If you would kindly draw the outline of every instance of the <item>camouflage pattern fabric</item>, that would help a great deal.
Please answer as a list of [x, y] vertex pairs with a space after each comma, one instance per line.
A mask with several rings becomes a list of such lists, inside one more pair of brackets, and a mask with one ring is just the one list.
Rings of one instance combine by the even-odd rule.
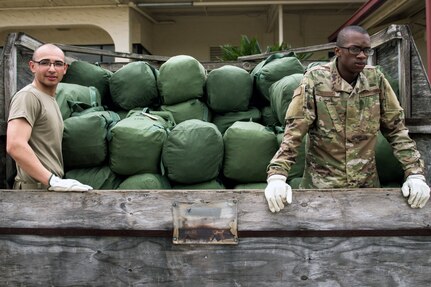
[[356, 83], [353, 87], [340, 76], [336, 67], [336, 58], [328, 64], [312, 68], [306, 72], [300, 86], [296, 89], [286, 114], [286, 126], [283, 141], [267, 168], [268, 176], [279, 174], [287, 176], [296, 158], [302, 137], [308, 132], [309, 136], [304, 174], [300, 188], [343, 188], [380, 187], [375, 160], [375, 147], [379, 129], [392, 145], [395, 157], [399, 160], [403, 167], [405, 177], [411, 174], [424, 174], [424, 165], [414, 141], [409, 137], [407, 129], [404, 124], [404, 113], [394, 93], [384, 75], [374, 67], [367, 65], [358, 77]]

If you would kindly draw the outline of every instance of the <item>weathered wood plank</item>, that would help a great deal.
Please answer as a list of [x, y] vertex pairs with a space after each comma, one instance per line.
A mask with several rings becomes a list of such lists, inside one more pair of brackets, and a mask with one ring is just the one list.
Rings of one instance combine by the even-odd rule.
[[411, 40], [405, 28], [402, 31], [403, 35], [403, 39], [399, 43], [398, 59], [399, 69], [399, 98], [400, 104], [404, 111], [405, 117], [407, 118], [412, 116], [412, 102], [411, 70], [412, 69], [411, 62]]
[[268, 57], [273, 54], [281, 54], [286, 55], [292, 52], [299, 53], [317, 52], [320, 51], [329, 50], [333, 49], [336, 45], [335, 43], [325, 43], [327, 44], [322, 44], [304, 47], [291, 48], [291, 49], [284, 51], [279, 51], [267, 53], [258, 54], [245, 56], [238, 57], [238, 61], [258, 61], [266, 59]]
[[[266, 59], [269, 56], [276, 53], [287, 54], [291, 52], [300, 53], [316, 52], [320, 51], [331, 50], [336, 47], [336, 42], [331, 42], [329, 43], [321, 44], [303, 47], [292, 48], [288, 50], [284, 51], [279, 51], [268, 53], [257, 54], [238, 57], [238, 61], [254, 61]], [[370, 35], [372, 47], [376, 47], [394, 39], [403, 39], [406, 27], [402, 25], [391, 25], [387, 28], [382, 30], [377, 33]]]
[[170, 239], [162, 238], [129, 238], [111, 237], [107, 238], [79, 237], [3, 236], [0, 239], [1, 262], [0, 267], [0, 286], [175, 286], [338, 286], [427, 286], [431, 280], [431, 237], [408, 237], [306, 238], [243, 238], [237, 246], [173, 245]]
[[310, 190], [294, 191], [294, 202], [277, 215], [269, 211], [262, 190], [205, 190], [187, 191], [183, 190], [135, 191], [93, 191], [85, 193], [69, 192], [51, 192], [0, 190], [0, 229], [2, 233], [13, 233], [13, 228], [68, 229], [117, 230], [172, 231], [172, 203], [177, 202], [212, 202], [225, 199], [238, 201], [238, 227], [240, 236], [249, 232], [267, 232], [310, 231], [339, 231], [358, 230], [382, 232], [386, 230], [419, 230], [431, 235], [431, 215], [429, 205], [422, 209], [413, 209], [408, 206], [399, 189], [354, 189], [350, 190]]
[[411, 40], [411, 79], [412, 107], [412, 116], [414, 117], [431, 118], [431, 89], [429, 80], [423, 63], [415, 43]]
[[382, 45], [395, 39], [403, 39], [408, 32], [407, 30], [407, 26], [403, 25], [398, 25], [392, 24], [387, 27], [387, 28], [380, 31], [370, 36], [372, 42], [372, 46], [375, 47]]

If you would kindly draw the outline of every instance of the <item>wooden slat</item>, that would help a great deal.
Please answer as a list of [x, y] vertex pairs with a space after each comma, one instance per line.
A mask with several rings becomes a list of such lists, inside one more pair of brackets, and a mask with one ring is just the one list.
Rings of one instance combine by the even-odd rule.
[[172, 203], [177, 202], [216, 201], [225, 199], [238, 201], [238, 228], [241, 233], [252, 232], [280, 231], [282, 236], [282, 231], [321, 231], [374, 230], [378, 231], [406, 229], [430, 231], [431, 214], [428, 206], [422, 209], [413, 209], [408, 206], [399, 189], [358, 189], [354, 190], [303, 190], [294, 192], [294, 202], [277, 215], [269, 211], [262, 190], [212, 190], [190, 191], [179, 190], [151, 191], [92, 191], [86, 193], [0, 190], [0, 228], [3, 233], [12, 233], [10, 228], [43, 228], [48, 230], [63, 229], [130, 230], [161, 231], [171, 231], [173, 227], [172, 222]]
[[[18, 78], [17, 71], [18, 67], [17, 52], [17, 48], [15, 45], [15, 41], [23, 34], [17, 33], [12, 33], [8, 38], [7, 42], [4, 48], [4, 52], [5, 58], [3, 59], [4, 87], [4, 103], [5, 117], [8, 117], [9, 113], [9, 105], [11, 100], [13, 96], [17, 91], [17, 84]], [[5, 154], [5, 158], [2, 158], [0, 162], [4, 162], [5, 172], [5, 179], [2, 178], [2, 184], [15, 175], [15, 166], [13, 161], [11, 157]]]
[[395, 39], [404, 39], [406, 31], [406, 26], [402, 25], [391, 25], [386, 28], [370, 36], [372, 44], [372, 47], [376, 47], [382, 45]]
[[[411, 78], [412, 116], [415, 117], [427, 118], [428, 120], [431, 116], [431, 88], [428, 76], [425, 67], [415, 43], [414, 40], [410, 40], [411, 48]], [[412, 36], [409, 37], [412, 39]]]
[[[269, 53], [265, 53], [253, 55], [237, 57], [240, 62], [241, 61], [262, 60], [275, 53], [287, 54], [291, 52], [302, 53], [315, 52], [328, 50], [332, 50], [336, 45], [335, 41], [328, 43], [303, 47], [292, 48], [288, 50]], [[394, 39], [403, 39], [406, 27], [402, 25], [391, 25], [387, 28], [382, 30], [377, 33], [370, 35], [372, 47], [376, 47]]]
[[105, 238], [83, 237], [0, 236], [0, 252], [2, 259], [0, 266], [0, 286], [189, 286], [193, 287], [210, 286], [224, 287], [239, 286], [265, 286], [269, 287], [304, 286], [428, 286], [431, 281], [431, 237], [389, 237], [329, 238], [325, 237], [301, 238], [242, 238], [237, 246], [180, 245], [173, 245], [169, 238], [129, 238], [111, 237]]
[[87, 54], [100, 55], [121, 58], [138, 60], [149, 61], [154, 61], [163, 62], [167, 61], [170, 57], [164, 56], [146, 55], [133, 53], [127, 53], [115, 52], [107, 50], [98, 49], [85, 47], [81, 47], [61, 44], [55, 44], [58, 46], [64, 51], [82, 53]]
[[[169, 59], [169, 57], [163, 56], [144, 55], [140, 54], [132, 53], [123, 53], [106, 50], [68, 45], [57, 43], [56, 45], [60, 47], [64, 51], [74, 52], [88, 54], [101, 55], [114, 57], [121, 58], [133, 59], [137, 60], [160, 61], [164, 62]], [[19, 33], [17, 38], [14, 42], [16, 46], [23, 47], [32, 50], [34, 50], [43, 43], [23, 33]]]
[[0, 118], [0, 136], [5, 136], [6, 134], [7, 122], [5, 120], [1, 120]]
[[411, 83], [411, 46], [407, 31], [404, 29], [400, 31], [403, 33], [403, 39], [399, 43], [398, 51], [399, 57], [398, 59], [399, 63], [399, 100], [401, 105], [404, 110], [405, 116], [406, 118], [411, 117], [412, 113], [411, 102], [412, 101], [411, 94], [412, 90]]

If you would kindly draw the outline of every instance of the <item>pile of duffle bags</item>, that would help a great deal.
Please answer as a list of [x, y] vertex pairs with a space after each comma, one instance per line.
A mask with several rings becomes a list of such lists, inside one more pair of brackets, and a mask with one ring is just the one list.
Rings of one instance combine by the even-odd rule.
[[[71, 63], [63, 80], [58, 87], [56, 96], [64, 121], [63, 152], [66, 178], [73, 178], [100, 190], [124, 189], [263, 189], [266, 185], [266, 167], [277, 150], [283, 137], [285, 114], [293, 93], [302, 79], [305, 67], [294, 54], [273, 54], [254, 68], [251, 72], [233, 65], [226, 65], [207, 72], [202, 64], [191, 56], [181, 55], [171, 57], [157, 69], [143, 61], [130, 62], [114, 72], [84, 61], [75, 61]], [[380, 181], [384, 186], [398, 186], [403, 178], [402, 168], [392, 154], [392, 149], [386, 140], [379, 134], [376, 152]], [[294, 188], [298, 187], [304, 168], [307, 138], [304, 137], [296, 162], [289, 175], [288, 181]]]

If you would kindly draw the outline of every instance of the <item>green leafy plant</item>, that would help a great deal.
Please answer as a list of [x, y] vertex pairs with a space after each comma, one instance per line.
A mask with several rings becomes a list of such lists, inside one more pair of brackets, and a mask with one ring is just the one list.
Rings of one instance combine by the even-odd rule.
[[229, 44], [224, 45], [220, 46], [222, 50], [222, 56], [219, 60], [226, 61], [233, 61], [237, 60], [238, 57], [248, 55], [258, 54], [262, 53], [261, 50], [260, 46], [256, 38], [254, 37], [250, 39], [245, 35], [241, 36], [240, 46], [238, 47], [233, 46]]
[[268, 53], [280, 51], [285, 51], [291, 48], [291, 46], [283, 42], [280, 44], [275, 44], [271, 46], [267, 46], [266, 53]]
[[[238, 57], [245, 56], [249, 55], [262, 54], [262, 49], [261, 51], [260, 45], [255, 37], [250, 39], [245, 35], [241, 35], [240, 45], [239, 47], [233, 46], [229, 44], [221, 45], [220, 47], [222, 50], [222, 55], [218, 60], [225, 61], [237, 61]], [[287, 44], [283, 42], [283, 43], [279, 44], [275, 44], [271, 46], [267, 46], [265, 53], [270, 53], [280, 51], [285, 51], [291, 48], [291, 45]], [[305, 60], [311, 57], [312, 53], [294, 53], [294, 57], [295, 56], [300, 60]]]

